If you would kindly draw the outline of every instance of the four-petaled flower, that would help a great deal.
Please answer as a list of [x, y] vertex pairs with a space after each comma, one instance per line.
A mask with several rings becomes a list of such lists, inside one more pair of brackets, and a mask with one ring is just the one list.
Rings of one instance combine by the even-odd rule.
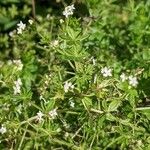
[[101, 69], [101, 72], [104, 77], [112, 76], [112, 69], [105, 67]]
[[41, 118], [45, 115], [40, 111], [37, 113], [37, 117], [36, 118], [39, 123], [43, 121], [43, 118]]
[[64, 91], [67, 92], [70, 90], [68, 89], [73, 89], [74, 88], [74, 84], [73, 86], [71, 82], [67, 82], [67, 80], [64, 85]]
[[25, 29], [26, 25], [27, 24], [25, 24], [21, 21], [16, 25], [18, 26], [17, 30], [17, 34], [22, 34], [22, 31]]
[[123, 82], [128, 79], [124, 73], [123, 72], [120, 76], [121, 81]]
[[14, 95], [22, 93], [21, 92], [21, 88], [22, 82], [20, 78], [19, 78], [15, 81], [14, 82], [15, 85], [13, 87], [14, 91]]
[[54, 118], [58, 115], [56, 109], [57, 108], [54, 109], [50, 111], [48, 112], [50, 113], [48, 113], [51, 118], [54, 119], [56, 119]]
[[3, 124], [0, 129], [0, 133], [3, 134], [7, 132], [6, 126], [5, 128]]
[[59, 45], [59, 41], [57, 40], [55, 40], [51, 42], [52, 47], [57, 47]]
[[73, 101], [70, 101], [70, 105], [73, 109], [75, 104]]
[[133, 77], [132, 75], [130, 76], [129, 77], [129, 84], [135, 87], [137, 86], [138, 82], [136, 77]]
[[65, 7], [65, 11], [64, 9], [63, 14], [67, 19], [69, 15], [73, 15], [73, 11], [75, 8], [73, 3], [71, 6], [69, 6]]

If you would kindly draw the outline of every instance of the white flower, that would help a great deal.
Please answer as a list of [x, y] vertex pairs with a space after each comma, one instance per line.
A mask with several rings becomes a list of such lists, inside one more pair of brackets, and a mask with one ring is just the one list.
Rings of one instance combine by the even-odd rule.
[[96, 65], [96, 59], [93, 58], [92, 62], [93, 60], [93, 65]]
[[22, 34], [22, 29], [21, 28], [17, 28], [17, 34]]
[[64, 21], [63, 19], [60, 19], [60, 20], [61, 25]]
[[10, 31], [9, 34], [10, 37], [14, 37], [14, 36], [16, 32], [16, 30], [12, 30], [14, 31]]
[[69, 137], [69, 133], [67, 132], [65, 132], [65, 136], [66, 138]]
[[18, 60], [13, 60], [13, 62], [17, 67], [18, 70], [22, 70], [23, 66], [23, 65], [20, 59]]
[[65, 82], [64, 87], [64, 91], [67, 92], [70, 90], [68, 89], [73, 89], [74, 88], [74, 84], [73, 86], [71, 82]]
[[28, 21], [31, 26], [33, 24], [33, 20], [29, 19]]
[[54, 109], [50, 111], [49, 111], [48, 115], [49, 114], [52, 119], [56, 119], [54, 118], [58, 115], [56, 109], [57, 108]]
[[43, 121], [43, 118], [42, 118], [44, 115], [40, 110], [37, 114], [37, 118], [35, 119], [37, 119], [39, 123]]
[[64, 9], [63, 14], [67, 19], [69, 15], [73, 15], [73, 10], [75, 9], [74, 4], [73, 5], [65, 7], [65, 11]]
[[21, 104], [20, 103], [16, 109], [19, 114], [21, 114], [22, 113], [23, 105]]
[[25, 29], [26, 25], [25, 23], [24, 25], [22, 21], [21, 21], [17, 24], [18, 28], [19, 28], [23, 30]]
[[112, 69], [105, 67], [101, 69], [101, 72], [104, 77], [112, 76]]
[[70, 101], [70, 105], [73, 109], [75, 104], [73, 101]]
[[14, 36], [12, 35], [14, 35], [12, 31], [10, 33], [9, 31], [9, 36], [12, 37]]
[[51, 42], [52, 47], [57, 47], [59, 45], [59, 41], [57, 40], [55, 40]]
[[120, 76], [121, 81], [123, 82], [128, 79], [124, 73], [123, 72]]
[[16, 80], [18, 81], [14, 81], [14, 85], [15, 84], [13, 87], [14, 91], [14, 95], [22, 93], [21, 92], [21, 88], [22, 82], [20, 78], [18, 79]]
[[129, 77], [129, 84], [135, 87], [137, 86], [138, 82], [136, 77], [133, 77], [132, 75], [130, 76]]
[[0, 133], [3, 134], [7, 132], [6, 126], [5, 128], [2, 124], [2, 127], [0, 129]]
[[25, 23], [24, 25], [22, 21], [21, 21], [16, 25], [18, 26], [17, 30], [17, 34], [22, 34], [22, 31], [25, 29], [26, 25]]

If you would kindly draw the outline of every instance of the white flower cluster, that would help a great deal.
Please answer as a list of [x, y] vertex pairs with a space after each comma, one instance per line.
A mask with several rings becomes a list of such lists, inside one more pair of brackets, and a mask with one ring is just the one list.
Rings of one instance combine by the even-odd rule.
[[129, 80], [129, 84], [134, 87], [135, 87], [139, 84], [138, 83], [137, 77], [130, 75], [128, 78], [123, 72], [120, 76], [121, 81], [123, 82], [127, 80]]
[[64, 85], [64, 91], [67, 92], [70, 90], [68, 89], [74, 89], [74, 84], [73, 86], [71, 82], [67, 82], [67, 80]]
[[69, 17], [67, 16], [73, 15], [73, 11], [75, 8], [73, 3], [72, 5], [65, 7], [65, 11], [64, 9], [63, 14], [67, 19]]
[[138, 83], [137, 78], [138, 77], [135, 77], [131, 75], [132, 76], [129, 76], [128, 80], [129, 78], [129, 84], [135, 87], [136, 87]]
[[59, 41], [57, 40], [55, 40], [50, 43], [52, 47], [57, 47], [59, 45]]
[[48, 112], [50, 113], [48, 113], [51, 118], [54, 119], [56, 118], [57, 114], [56, 108], [50, 111]]
[[120, 76], [121, 81], [123, 82], [127, 80], [128, 78], [123, 72]]
[[18, 78], [16, 82], [15, 80], [14, 83], [15, 85], [13, 87], [14, 91], [14, 95], [22, 93], [21, 92], [21, 88], [22, 82], [20, 78]]
[[20, 59], [18, 60], [13, 60], [13, 62], [16, 66], [18, 71], [19, 70], [22, 70], [23, 66], [23, 65]]
[[17, 34], [22, 34], [22, 31], [26, 28], [26, 24], [25, 24], [21, 21], [16, 25], [18, 26], [17, 30]]
[[40, 110], [37, 114], [36, 118], [39, 123], [41, 123], [43, 120], [43, 118], [42, 118], [44, 115]]
[[[49, 111], [48, 115], [49, 115], [51, 119], [55, 119], [58, 114], [57, 113], [57, 109], [56, 108], [54, 109], [50, 111]], [[45, 120], [43, 118], [44, 114], [40, 111], [39, 111], [36, 116], [36, 120], [40, 123]]]
[[16, 110], [20, 115], [22, 113], [23, 105], [21, 104], [19, 104], [16, 109]]
[[[135, 76], [129, 75], [131, 76], [126, 76], [125, 73], [122, 73], [120, 76], [121, 81], [124, 82], [127, 80], [129, 81], [129, 85], [134, 86], [132, 87], [136, 87], [138, 83], [137, 77]], [[109, 67], [105, 67], [101, 69], [101, 72], [104, 77], [108, 77], [112, 76], [112, 69], [108, 68]], [[94, 79], [94, 84], [95, 82], [95, 77]]]
[[[24, 24], [21, 20], [17, 25], [17, 27], [18, 25], [17, 30], [10, 31], [9, 34], [10, 37], [14, 37], [17, 31], [17, 34], [22, 34], [23, 30], [25, 30], [26, 26], [26, 24]], [[33, 24], [33, 20], [29, 19], [28, 21], [31, 26]]]
[[7, 132], [6, 126], [5, 128], [3, 124], [0, 129], [0, 133], [3, 134]]
[[101, 69], [101, 72], [104, 77], [107, 77], [112, 76], [112, 69], [108, 68], [109, 67], [105, 67]]

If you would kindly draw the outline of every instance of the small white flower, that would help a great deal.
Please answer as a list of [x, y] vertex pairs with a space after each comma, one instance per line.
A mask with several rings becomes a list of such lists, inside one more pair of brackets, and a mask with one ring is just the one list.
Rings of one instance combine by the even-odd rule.
[[133, 77], [132, 75], [130, 76], [129, 77], [129, 84], [135, 87], [137, 86], [138, 82], [136, 77]]
[[93, 58], [92, 61], [94, 66], [95, 64], [96, 66], [96, 59]]
[[0, 133], [3, 134], [7, 132], [6, 126], [5, 128], [3, 124], [2, 127], [0, 129]]
[[67, 19], [69, 15], [73, 15], [73, 10], [75, 9], [74, 4], [73, 5], [65, 7], [65, 11], [64, 9], [63, 14]]
[[22, 29], [21, 28], [17, 28], [17, 34], [22, 34]]
[[28, 21], [31, 26], [33, 24], [33, 20], [29, 19]]
[[105, 67], [101, 69], [101, 72], [104, 77], [112, 76], [112, 69]]
[[14, 31], [9, 32], [9, 36], [11, 37], [15, 37], [14, 36], [16, 32], [16, 30], [12, 30]]
[[55, 40], [51, 42], [52, 47], [57, 47], [59, 45], [59, 41], [57, 40]]
[[69, 137], [69, 133], [67, 132], [65, 132], [65, 136], [66, 138]]
[[128, 79], [124, 73], [123, 72], [120, 76], [121, 81], [123, 82]]
[[73, 109], [75, 105], [76, 104], [72, 101], [70, 101], [70, 105]]
[[74, 89], [74, 84], [73, 86], [71, 82], [65, 82], [64, 87], [64, 91], [67, 92], [70, 90], [68, 89]]
[[22, 21], [21, 21], [16, 25], [18, 26], [17, 30], [17, 34], [22, 34], [22, 31], [25, 29], [26, 25], [25, 23], [24, 25]]
[[63, 19], [60, 19], [60, 20], [61, 25], [64, 21]]
[[14, 83], [15, 85], [13, 87], [14, 91], [14, 95], [22, 93], [21, 92], [21, 88], [22, 82], [20, 78], [18, 78], [16, 82], [15, 80]]
[[52, 119], [56, 119], [54, 118], [58, 115], [56, 109], [57, 108], [54, 109], [50, 111], [49, 111], [48, 115], [49, 114]]
[[18, 60], [13, 60], [13, 62], [17, 67], [18, 70], [22, 70], [23, 66], [23, 65], [20, 59]]
[[19, 28], [23, 30], [25, 29], [26, 25], [27, 24], [25, 24], [21, 21], [17, 24], [18, 28]]
[[40, 110], [37, 114], [37, 118], [36, 118], [39, 123], [43, 121], [43, 118], [42, 118], [44, 115]]
[[13, 31], [9, 32], [9, 36], [12, 37], [13, 37], [13, 32], [11, 32]]

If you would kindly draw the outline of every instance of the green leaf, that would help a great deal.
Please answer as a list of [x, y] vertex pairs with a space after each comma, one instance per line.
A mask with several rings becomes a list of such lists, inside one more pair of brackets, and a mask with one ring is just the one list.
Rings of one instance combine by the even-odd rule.
[[115, 121], [116, 119], [111, 113], [107, 113], [106, 115], [106, 119], [110, 121]]
[[88, 110], [92, 105], [92, 100], [90, 98], [86, 97], [82, 99], [82, 102], [86, 110]]
[[46, 109], [48, 111], [52, 109], [53, 108], [54, 108], [55, 103], [55, 99], [50, 99], [48, 102]]
[[115, 111], [117, 111], [118, 106], [119, 108], [120, 102], [119, 100], [114, 100], [109, 104], [108, 111], [108, 112]]
[[14, 27], [17, 22], [18, 21], [16, 21], [12, 21], [10, 22], [6, 24], [5, 23], [4, 30], [7, 30], [13, 27], [13, 25]]

